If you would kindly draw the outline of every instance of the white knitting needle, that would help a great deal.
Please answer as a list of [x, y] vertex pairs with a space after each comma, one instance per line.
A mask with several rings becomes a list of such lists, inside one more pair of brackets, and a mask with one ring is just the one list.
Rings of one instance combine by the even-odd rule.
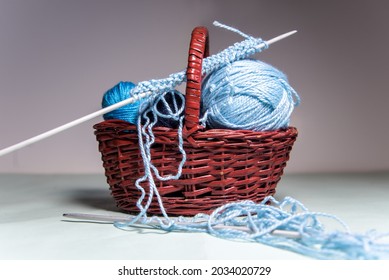
[[[66, 213], [62, 215], [67, 218], [71, 218], [76, 219], [93, 221], [108, 222], [112, 223], [115, 222], [129, 222], [135, 217], [133, 216], [123, 217], [104, 215], [89, 214], [77, 213]], [[274, 230], [270, 233], [273, 235], [296, 239], [301, 237], [300, 233], [295, 231], [285, 230]], [[252, 231], [246, 227], [234, 226], [215, 225], [213, 228], [218, 229], [228, 229], [244, 231], [251, 234]], [[153, 226], [157, 226], [160, 224], [156, 221], [150, 221], [150, 223], [145, 225]], [[175, 222], [179, 225], [185, 226], [187, 224], [183, 222]], [[207, 221], [200, 221], [194, 223], [196, 224], [205, 223]], [[134, 224], [137, 225], [143, 225], [140, 221]]]
[[4, 149], [0, 150], [0, 157], [7, 154], [15, 151], [32, 144], [54, 135], [58, 133], [78, 125], [94, 118], [105, 114], [121, 107], [128, 104], [133, 103], [137, 100], [141, 99], [147, 96], [152, 94], [152, 92], [147, 92], [145, 93], [140, 93], [136, 98], [132, 97], [102, 109], [65, 124], [48, 131], [11, 146]]
[[[15, 151], [32, 144], [54, 135], [61, 132], [85, 122], [97, 117], [105, 114], [126, 105], [133, 103], [138, 100], [146, 97], [152, 94], [152, 92], [144, 92], [146, 93], [141, 93], [136, 97], [132, 97], [97, 111], [65, 124], [43, 133], [16, 144], [8, 147], [4, 149], [0, 150], [0, 157], [7, 154]], [[294, 30], [278, 36], [267, 41], [266, 42], [267, 45], [270, 45], [294, 34], [298, 31]]]
[[274, 43], [290, 36], [298, 32], [296, 31], [298, 30], [295, 30], [288, 32], [273, 38], [267, 41], [266, 42], [267, 45], [270, 45]]

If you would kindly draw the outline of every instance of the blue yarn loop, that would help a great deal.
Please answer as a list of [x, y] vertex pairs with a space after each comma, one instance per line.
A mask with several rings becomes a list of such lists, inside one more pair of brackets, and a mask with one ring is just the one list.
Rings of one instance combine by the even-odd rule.
[[[167, 231], [192, 232], [200, 232], [207, 233], [219, 238], [255, 242], [290, 251], [314, 258], [321, 259], [384, 259], [389, 258], [389, 244], [381, 242], [389, 235], [380, 235], [373, 231], [362, 234], [352, 234], [345, 223], [336, 216], [320, 212], [310, 212], [301, 202], [290, 197], [285, 197], [281, 202], [270, 196], [260, 203], [255, 203], [251, 201], [244, 201], [225, 204], [213, 211], [211, 215], [199, 214], [193, 217], [179, 217], [175, 218], [154, 216], [149, 218], [145, 215], [140, 219], [135, 219], [129, 222], [117, 222], [113, 224], [118, 228], [124, 230], [129, 230], [138, 223], [145, 226], [150, 226]], [[320, 218], [331, 219], [339, 224], [339, 229], [327, 232], [323, 223], [319, 221]], [[298, 233], [299, 237], [291, 237], [274, 234], [276, 230]]]
[[[160, 126], [172, 128], [177, 128], [179, 125], [179, 120], [184, 116], [185, 102], [185, 96], [177, 90], [172, 90], [149, 98], [142, 106], [140, 110], [139, 110], [141, 115], [142, 123], [152, 122], [156, 121], [152, 126]], [[147, 118], [144, 117], [146, 114]]]

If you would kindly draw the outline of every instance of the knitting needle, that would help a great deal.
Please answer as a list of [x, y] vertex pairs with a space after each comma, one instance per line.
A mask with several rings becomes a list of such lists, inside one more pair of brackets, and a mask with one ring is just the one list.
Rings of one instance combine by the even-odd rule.
[[4, 149], [0, 150], [0, 157], [7, 154], [15, 151], [32, 144], [54, 135], [85, 122], [94, 118], [100, 116], [117, 109], [123, 106], [128, 104], [133, 103], [137, 100], [141, 99], [148, 96], [152, 94], [152, 92], [146, 92], [144, 93], [140, 93], [136, 98], [132, 97], [122, 101], [114, 104], [108, 107], [104, 108], [75, 120], [55, 128], [46, 132], [33, 137]]
[[[108, 222], [112, 223], [117, 222], [131, 222], [134, 217], [130, 215], [126, 217], [122, 217], [106, 215], [89, 214], [77, 213], [66, 213], [62, 215], [67, 218], [71, 218], [76, 219], [93, 221]], [[273, 235], [296, 239], [302, 237], [298, 232], [286, 230], [274, 230], [270, 233]], [[251, 230], [245, 227], [233, 226], [216, 225], [212, 228], [219, 229], [228, 229], [244, 231], [251, 234]], [[148, 225], [153, 226], [157, 226], [159, 225], [157, 221], [152, 221], [152, 219]], [[182, 222], [177, 222], [176, 220], [176, 224], [184, 226], [188, 224]], [[197, 224], [205, 223], [207, 221], [202, 221], [194, 222]], [[142, 225], [142, 223], [138, 222], [134, 225]]]
[[[107, 113], [115, 110], [121, 107], [135, 102], [140, 99], [144, 98], [152, 94], [152, 92], [144, 92], [146, 93], [141, 93], [135, 97], [132, 97], [97, 111], [65, 124], [43, 133], [23, 141], [16, 144], [0, 150], [0, 157], [25, 147], [66, 130], [85, 122]], [[296, 33], [298, 31], [294, 30], [289, 32], [288, 32], [271, 39], [264, 43], [268, 46], [272, 44], [288, 37]]]
[[298, 30], [295, 30], [288, 32], [273, 38], [267, 41], [266, 42], [267, 45], [270, 45], [281, 40], [290, 36], [298, 32], [296, 31]]

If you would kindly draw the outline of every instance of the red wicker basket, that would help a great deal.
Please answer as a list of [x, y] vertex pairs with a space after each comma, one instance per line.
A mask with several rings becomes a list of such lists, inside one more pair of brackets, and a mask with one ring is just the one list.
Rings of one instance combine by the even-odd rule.
[[[199, 125], [199, 112], [200, 108], [202, 59], [208, 55], [208, 30], [203, 27], [196, 27], [192, 33], [188, 62], [184, 130], [183, 128], [184, 146], [187, 157], [181, 176], [178, 180], [160, 181], [155, 178], [155, 182], [167, 213], [171, 215], [194, 215], [201, 212], [208, 213], [213, 209], [229, 202], [241, 200], [250, 200], [259, 202], [267, 196], [274, 194], [276, 186], [282, 174], [294, 142], [297, 136], [297, 130], [293, 127], [273, 131], [259, 132], [246, 130], [206, 129]], [[98, 141], [107, 180], [118, 207], [126, 212], [133, 213], [140, 212], [136, 205], [141, 193], [135, 186], [135, 181], [144, 174], [143, 161], [139, 150], [136, 126], [120, 120], [107, 120], [95, 125], [95, 134]], [[175, 174], [182, 156], [178, 148], [177, 129], [162, 127], [154, 127], [155, 141], [152, 147], [151, 154], [152, 162], [158, 169], [161, 175]], [[155, 197], [147, 213], [154, 214], [160, 214], [160, 208]], [[149, 184], [145, 182], [141, 184], [147, 192]]]

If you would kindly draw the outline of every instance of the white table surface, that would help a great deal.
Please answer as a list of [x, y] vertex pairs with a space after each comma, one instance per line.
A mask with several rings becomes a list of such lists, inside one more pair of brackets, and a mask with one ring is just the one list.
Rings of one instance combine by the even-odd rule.
[[[70, 222], [63, 218], [62, 214], [68, 212], [78, 212], [100, 214], [119, 214], [111, 197], [103, 175], [34, 175], [0, 174], [0, 259], [6, 260], [15, 259], [78, 259], [138, 259], [142, 260], [159, 259], [202, 259], [245, 259], [249, 260], [258, 259], [307, 259], [306, 257], [293, 253], [259, 244], [224, 240], [206, 234], [192, 233], [166, 233], [158, 230], [134, 229], [130, 231], [120, 230], [108, 223]], [[347, 223], [353, 232], [365, 232], [371, 229], [375, 229], [381, 232], [389, 232], [389, 172], [384, 173], [284, 175], [277, 188], [276, 198], [281, 199], [286, 196], [291, 196], [301, 201], [312, 211], [320, 211], [336, 215]]]

